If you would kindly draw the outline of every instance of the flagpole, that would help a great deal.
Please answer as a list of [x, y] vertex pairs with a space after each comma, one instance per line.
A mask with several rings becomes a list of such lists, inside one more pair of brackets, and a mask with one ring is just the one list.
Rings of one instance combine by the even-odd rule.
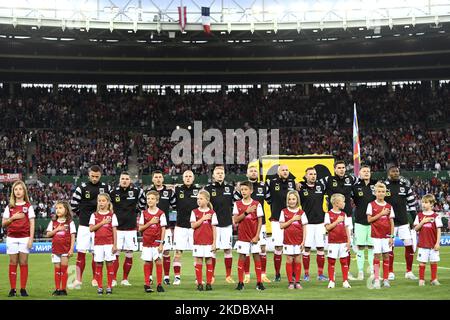
[[357, 118], [357, 116], [356, 101], [354, 104], [354, 110], [353, 131], [353, 155], [354, 175], [357, 177], [359, 175], [360, 165], [360, 147], [359, 130]]

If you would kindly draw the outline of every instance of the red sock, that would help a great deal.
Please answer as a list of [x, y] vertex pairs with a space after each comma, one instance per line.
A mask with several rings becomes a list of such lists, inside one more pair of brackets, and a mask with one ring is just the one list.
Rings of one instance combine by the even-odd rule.
[[96, 279], [98, 284], [98, 288], [103, 288], [103, 264], [98, 263], [96, 266], [95, 279]]
[[282, 255], [280, 254], [274, 253], [274, 264], [276, 276], [280, 274], [281, 265], [282, 261]]
[[295, 263], [294, 267], [295, 273], [295, 282], [300, 282], [301, 270], [301, 263], [299, 262], [293, 262]]
[[156, 270], [157, 280], [157, 284], [160, 285], [162, 284], [162, 279], [163, 267], [161, 263], [156, 263]]
[[288, 280], [289, 283], [294, 282], [292, 281], [293, 269], [293, 262], [289, 262], [287, 260], [285, 265], [286, 267], [286, 273]]
[[260, 256], [261, 266], [261, 270], [262, 274], [266, 274], [266, 272], [267, 258], [266, 253], [261, 253]]
[[107, 264], [107, 288], [112, 288], [112, 282], [114, 278], [114, 266], [111, 262], [110, 264]]
[[388, 278], [390, 265], [390, 261], [388, 257], [387, 259], [383, 259], [383, 280], [387, 280]]
[[241, 284], [244, 280], [244, 267], [246, 262], [246, 258], [243, 259], [239, 258], [238, 263], [238, 279]]
[[54, 271], [54, 276], [55, 286], [56, 290], [60, 290], [61, 288], [61, 268], [55, 266]]
[[425, 276], [425, 271], [426, 265], [424, 264], [419, 264], [419, 278], [420, 280], [424, 280]]
[[250, 272], [250, 256], [246, 256], [245, 261], [244, 268], [245, 274], [249, 274]]
[[93, 279], [95, 279], [96, 266], [96, 262], [94, 260], [94, 256], [92, 253], [92, 260], [91, 265], [92, 269]]
[[168, 256], [163, 256], [163, 262], [164, 274], [165, 276], [169, 276], [170, 271], [170, 267], [171, 261], [170, 255]]
[[255, 269], [257, 279], [257, 283], [260, 283], [261, 281], [261, 261], [259, 259], [257, 260], [254, 259]]
[[17, 275], [17, 264], [15, 265], [10, 264], [9, 267], [9, 274], [10, 288], [12, 289], [16, 289]]
[[66, 290], [67, 286], [68, 276], [68, 265], [61, 265], [61, 288], [62, 290]]
[[123, 279], [126, 280], [128, 279], [128, 276], [130, 271], [132, 267], [133, 262], [133, 258], [131, 257], [126, 257], [123, 266]]
[[113, 261], [114, 273], [114, 280], [117, 280], [117, 276], [120, 263], [120, 256], [118, 255], [116, 255], [116, 260]]
[[203, 281], [202, 278], [202, 264], [196, 263], [195, 266], [195, 271], [197, 283], [197, 285], [201, 285]]
[[318, 268], [318, 276], [323, 275], [323, 271], [325, 262], [325, 258], [324, 254], [317, 254], [316, 259], [317, 264]]
[[[206, 280], [207, 284], [211, 284], [213, 275], [214, 273], [214, 266], [215, 268], [214, 261], [213, 263], [207, 264], [206, 265]], [[215, 259], [216, 258], [213, 258], [213, 262]]]
[[375, 280], [379, 280], [380, 263], [380, 262], [379, 258], [374, 258], [373, 263], [374, 274], [374, 278]]
[[406, 272], [411, 272], [412, 270], [413, 261], [414, 257], [414, 253], [413, 246], [411, 245], [409, 246], [405, 246], [405, 254], [406, 268]]
[[76, 266], [77, 280], [81, 282], [82, 280], [82, 278], [85, 267], [86, 254], [82, 252], [78, 252], [77, 257]]
[[226, 271], [226, 277], [230, 277], [231, 276], [232, 264], [232, 254], [226, 254], [224, 260]]
[[432, 263], [430, 264], [431, 270], [431, 281], [436, 280], [437, 278], [437, 263]]
[[147, 262], [144, 263], [144, 277], [145, 285], [150, 286], [150, 278], [149, 280], [151, 273], [152, 262], [145, 261]]
[[180, 276], [181, 268], [181, 262], [174, 262], [173, 265], [174, 272], [175, 276], [179, 276], [178, 277]]
[[310, 255], [309, 253], [307, 254], [303, 254], [302, 259], [305, 272], [305, 276], [309, 276], [310, 259]]
[[346, 257], [347, 261], [348, 270], [350, 270], [351, 258], [351, 253], [349, 252], [347, 259]]
[[348, 279], [349, 267], [347, 263], [348, 261], [348, 257], [344, 258], [340, 258], [341, 269], [343, 277], [343, 281], [347, 281]]
[[210, 259], [212, 259], [212, 261], [213, 273], [214, 273], [216, 265], [216, 258], [214, 257]]
[[328, 274], [329, 280], [335, 282], [335, 265], [336, 259], [335, 259], [328, 257]]
[[27, 264], [25, 265], [20, 265], [20, 277], [21, 289], [25, 289], [27, 284], [28, 274], [28, 266]]
[[394, 258], [394, 250], [393, 250], [389, 252], [389, 272], [393, 273], [394, 272], [393, 268]]

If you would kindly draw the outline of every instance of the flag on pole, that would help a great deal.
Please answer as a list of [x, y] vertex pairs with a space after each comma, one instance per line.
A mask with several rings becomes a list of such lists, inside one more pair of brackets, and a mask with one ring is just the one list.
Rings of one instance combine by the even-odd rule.
[[208, 7], [201, 7], [202, 18], [202, 22], [203, 28], [205, 33], [211, 33], [210, 26], [210, 8]]
[[187, 7], [185, 6], [180, 7], [179, 5], [178, 9], [179, 21], [180, 27], [182, 32], [184, 32], [185, 27], [187, 22]]
[[357, 118], [356, 103], [354, 105], [354, 109], [353, 130], [353, 154], [354, 170], [354, 174], [356, 177], [359, 176], [360, 164], [361, 164], [360, 151], [360, 146], [359, 131]]

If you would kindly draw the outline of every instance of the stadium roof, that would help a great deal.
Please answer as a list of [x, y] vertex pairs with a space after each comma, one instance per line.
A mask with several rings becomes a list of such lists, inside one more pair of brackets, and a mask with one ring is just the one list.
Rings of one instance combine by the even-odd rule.
[[[251, 83], [357, 81], [431, 79], [450, 78], [450, 2], [442, 0], [384, 1], [267, 1], [211, 1], [211, 34], [203, 33], [199, 1], [53, 1], [0, 1], [0, 81], [78, 83], [119, 83], [123, 84], [152, 83]], [[185, 32], [180, 31], [177, 6], [187, 6], [187, 21]]]

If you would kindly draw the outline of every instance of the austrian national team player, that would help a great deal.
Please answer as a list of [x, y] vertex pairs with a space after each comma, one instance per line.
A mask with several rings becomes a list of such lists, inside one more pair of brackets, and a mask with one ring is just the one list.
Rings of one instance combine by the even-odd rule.
[[162, 285], [162, 256], [164, 245], [165, 232], [167, 224], [165, 213], [160, 209], [157, 206], [160, 196], [159, 192], [155, 190], [150, 190], [146, 196], [148, 209], [142, 212], [139, 222], [139, 231], [143, 233], [143, 245], [141, 258], [144, 262], [144, 289], [146, 293], [154, 292], [150, 285], [150, 277], [152, 276], [153, 262], [154, 260], [156, 266], [157, 292], [163, 292], [165, 291]]
[[68, 291], [66, 291], [68, 276], [68, 266], [69, 258], [73, 255], [76, 231], [76, 226], [72, 219], [71, 207], [67, 201], [57, 201], [55, 207], [56, 215], [49, 224], [46, 231], [47, 231], [46, 235], [48, 238], [52, 238], [52, 262], [54, 265], [54, 270], [55, 290], [52, 295], [55, 296], [66, 296]]
[[[287, 256], [286, 263], [286, 272], [289, 283], [288, 289], [303, 289], [300, 284], [302, 253], [306, 236], [306, 225], [308, 222], [305, 212], [300, 207], [300, 198], [297, 191], [289, 191], [287, 194], [287, 207], [281, 211], [279, 222], [280, 222], [280, 228], [284, 230], [283, 245], [283, 253]], [[293, 280], [293, 274], [295, 274], [295, 284]]]
[[350, 231], [351, 219], [347, 219], [346, 212], [342, 211], [345, 207], [345, 195], [338, 193], [334, 193], [331, 197], [330, 202], [333, 208], [325, 214], [324, 223], [326, 229], [328, 233], [328, 265], [329, 281], [328, 288], [335, 288], [335, 264], [337, 259], [340, 259], [341, 268], [343, 279], [343, 288], [351, 288], [351, 287], [348, 281], [349, 270], [348, 261], [347, 259], [350, 251]]
[[212, 291], [212, 282], [214, 270], [213, 263], [213, 257], [215, 256], [216, 246], [216, 227], [218, 224], [218, 219], [210, 201], [210, 196], [209, 192], [205, 190], [200, 190], [197, 198], [198, 208], [194, 209], [191, 213], [190, 221], [192, 229], [194, 229], [193, 240], [193, 253], [197, 286], [197, 290], [203, 291], [202, 269], [203, 265], [203, 259], [205, 259], [206, 269], [206, 291]]
[[3, 228], [7, 228], [6, 250], [9, 257], [9, 274], [10, 288], [9, 297], [16, 296], [17, 264], [20, 264], [20, 283], [21, 287], [20, 296], [28, 296], [26, 289], [28, 274], [28, 257], [29, 251], [32, 247], [35, 229], [35, 215], [33, 207], [29, 199], [25, 183], [19, 180], [13, 183], [9, 203], [3, 214], [2, 224]]
[[379, 270], [380, 272], [380, 255], [382, 255], [383, 261], [383, 283], [384, 287], [391, 287], [388, 279], [389, 269], [389, 253], [393, 244], [394, 224], [393, 220], [395, 216], [392, 206], [385, 201], [386, 191], [386, 185], [379, 181], [375, 186], [375, 193], [376, 199], [368, 204], [367, 211], [368, 221], [371, 225], [371, 236], [373, 240], [374, 254], [374, 289], [380, 289]]
[[425, 286], [425, 269], [426, 263], [430, 262], [431, 274], [431, 285], [440, 285], [440, 284], [437, 278], [437, 264], [440, 260], [439, 254], [441, 234], [441, 229], [443, 226], [441, 218], [437, 213], [433, 211], [433, 207], [436, 201], [434, 196], [431, 194], [427, 194], [422, 197], [422, 207], [423, 211], [417, 215], [414, 222], [415, 230], [419, 233], [418, 248], [418, 255], [417, 259], [419, 262], [419, 286]]
[[236, 290], [244, 290], [244, 267], [246, 255], [252, 254], [254, 259], [257, 281], [256, 290], [265, 290], [265, 288], [261, 281], [261, 263], [259, 253], [260, 253], [259, 236], [262, 224], [262, 219], [264, 215], [261, 204], [257, 201], [252, 199], [251, 196], [253, 189], [252, 183], [248, 181], [245, 181], [240, 184], [242, 199], [234, 203], [233, 214], [233, 220], [235, 224], [238, 224], [238, 240], [236, 244], [237, 250], [239, 254], [238, 267], [238, 272], [239, 282]]

